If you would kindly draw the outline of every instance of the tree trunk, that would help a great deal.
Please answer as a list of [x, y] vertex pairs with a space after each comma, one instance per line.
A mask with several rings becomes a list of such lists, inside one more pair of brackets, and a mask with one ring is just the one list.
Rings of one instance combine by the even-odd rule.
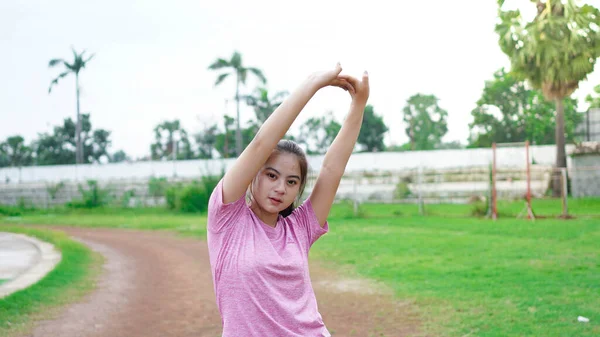
[[238, 74], [236, 82], [236, 102], [237, 118], [236, 139], [236, 152], [238, 157], [239, 157], [242, 151], [242, 141], [240, 125], [240, 117], [239, 96], [239, 84], [240, 80]]
[[81, 141], [81, 130], [80, 107], [80, 92], [78, 75], [76, 72], [76, 92], [77, 108], [77, 112], [76, 131], [75, 129], [76, 137], [76, 164], [83, 164], [83, 151]]
[[565, 143], [564, 120], [564, 103], [562, 98], [555, 99], [556, 111], [556, 128], [555, 132], [556, 152], [556, 170], [553, 175], [553, 197], [560, 197], [561, 195], [560, 173], [559, 168], [567, 168], [566, 159]]

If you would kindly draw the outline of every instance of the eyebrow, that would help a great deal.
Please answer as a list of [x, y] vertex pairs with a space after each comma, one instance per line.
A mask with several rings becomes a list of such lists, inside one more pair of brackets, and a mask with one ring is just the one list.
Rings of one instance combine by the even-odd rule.
[[[267, 170], [271, 170], [278, 174], [279, 175], [281, 175], [281, 173], [277, 170], [272, 167], [266, 167]], [[295, 175], [290, 175], [292, 176], [288, 176], [288, 178], [295, 178], [299, 180], [301, 180], [299, 176]]]

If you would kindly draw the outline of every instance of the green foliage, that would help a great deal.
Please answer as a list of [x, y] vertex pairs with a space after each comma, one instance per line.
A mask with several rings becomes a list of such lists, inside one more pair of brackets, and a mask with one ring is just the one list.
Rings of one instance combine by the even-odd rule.
[[111, 198], [110, 191], [108, 188], [101, 188], [96, 180], [87, 180], [87, 190], [83, 188], [82, 184], [78, 184], [78, 189], [81, 195], [82, 199], [78, 200], [72, 200], [65, 205], [70, 208], [94, 208], [101, 207], [106, 205], [110, 202]]
[[121, 199], [121, 207], [125, 208], [130, 207], [130, 205], [131, 199], [135, 197], [135, 190], [131, 189], [125, 191], [122, 196]]
[[322, 154], [326, 153], [329, 147], [337, 135], [342, 125], [336, 121], [331, 111], [330, 111], [320, 117], [310, 117], [305, 123], [300, 126], [300, 133], [298, 136], [298, 142], [305, 145], [307, 150], [307, 154]]
[[199, 181], [193, 181], [189, 183], [179, 183], [170, 185], [166, 191], [166, 203], [168, 209], [188, 213], [206, 212], [208, 206], [208, 202], [211, 194], [214, 189], [223, 175], [219, 176], [211, 176], [207, 175], [202, 177]]
[[[471, 132], [469, 140], [469, 147], [490, 147], [493, 142], [499, 143], [508, 142], [522, 142], [528, 140], [534, 144], [555, 144], [555, 128], [556, 122], [555, 107], [553, 103], [546, 100], [540, 90], [528, 88], [524, 81], [518, 79], [513, 73], [507, 72], [502, 67], [494, 75], [494, 79], [486, 82], [485, 87], [476, 107], [471, 113], [473, 120], [469, 125]], [[577, 100], [569, 98], [564, 101], [566, 141], [573, 141], [575, 136], [575, 129], [582, 119], [582, 114], [577, 112]]]
[[207, 210], [208, 202], [209, 198], [209, 194], [205, 187], [201, 184], [197, 182], [193, 182], [192, 184], [187, 185], [180, 191], [179, 198], [180, 211], [190, 213], [203, 212]]
[[[65, 118], [61, 126], [55, 126], [52, 133], [42, 133], [34, 142], [33, 148], [35, 153], [35, 165], [61, 165], [72, 164], [75, 162], [76, 134], [76, 123], [70, 118]], [[81, 114], [82, 134], [81, 138], [83, 150], [83, 157], [84, 163], [100, 162], [103, 157], [110, 161], [108, 150], [112, 142], [110, 139], [110, 132], [103, 129], [98, 129], [92, 130], [92, 126], [89, 114]]]
[[487, 215], [488, 214], [489, 204], [486, 202], [481, 201], [478, 201], [471, 203], [471, 215], [475, 217], [482, 217]]
[[600, 108], [600, 85], [598, 85], [594, 87], [594, 95], [590, 94], [586, 95], [585, 102], [589, 104], [589, 108], [592, 109], [596, 108]]
[[[236, 156], [235, 141], [236, 143], [234, 129], [235, 119], [226, 115], [225, 114], [224, 119], [225, 132], [217, 134], [215, 138], [214, 148], [219, 152], [222, 157], [227, 158], [235, 158]], [[245, 128], [241, 128], [242, 138], [242, 147], [245, 148], [252, 140], [258, 131], [259, 127], [257, 123], [250, 121]]]
[[158, 125], [154, 129], [155, 137], [155, 141], [151, 146], [151, 156], [153, 160], [168, 159], [173, 159], [173, 153], [177, 150], [176, 159], [190, 159], [194, 158], [194, 152], [192, 149], [186, 130], [181, 126], [180, 121], [177, 119], [172, 121], [166, 121]]
[[166, 177], [161, 177], [159, 178], [155, 177], [151, 177], [148, 182], [148, 192], [152, 197], [156, 198], [165, 196], [168, 188], [169, 184]]
[[215, 83], [215, 87], [219, 85], [228, 77], [233, 74], [235, 75], [236, 87], [235, 97], [236, 101], [236, 110], [237, 116], [235, 144], [228, 144], [230, 148], [235, 148], [234, 157], [240, 155], [243, 149], [243, 143], [240, 116], [239, 103], [242, 98], [239, 91], [241, 85], [245, 85], [247, 80], [248, 74], [252, 74], [258, 79], [261, 84], [266, 84], [267, 80], [263, 73], [260, 69], [253, 67], [247, 67], [243, 65], [242, 55], [237, 51], [234, 52], [230, 60], [228, 60], [221, 58], [216, 59], [208, 68], [210, 70], [218, 71], [220, 72]]
[[441, 145], [443, 136], [447, 133], [448, 129], [446, 120], [448, 115], [447, 111], [441, 108], [438, 104], [439, 99], [433, 95], [416, 94], [409, 98], [403, 110], [403, 119], [407, 126], [405, 130], [410, 141], [412, 150], [431, 150]]
[[123, 162], [129, 160], [131, 160], [123, 150], [119, 150], [113, 154], [110, 160], [110, 162], [117, 163]]
[[409, 187], [409, 181], [405, 179], [401, 180], [403, 181], [398, 182], [395, 188], [394, 193], [394, 198], [397, 199], [404, 199], [411, 196], [413, 194], [412, 193]]
[[17, 135], [6, 138], [5, 142], [0, 142], [0, 154], [4, 156], [8, 162], [9, 165], [15, 167], [20, 167], [32, 164], [32, 151], [31, 147], [25, 145], [24, 137]]
[[[600, 52], [600, 10], [593, 6], [586, 4], [578, 5], [575, 0], [546, 0], [546, 2], [531, 1], [531, 6], [536, 6], [537, 14], [529, 23], [524, 20], [519, 10], [502, 10], [503, 1], [499, 1], [498, 15], [500, 19], [495, 28], [498, 35], [500, 48], [510, 59], [511, 71], [522, 79], [526, 79], [533, 88], [541, 91], [546, 99], [556, 103], [556, 167], [566, 167], [567, 163], [565, 146], [564, 99], [571, 96], [579, 86], [580, 81], [585, 80], [593, 70]], [[560, 195], [560, 189], [556, 185], [552, 194], [556, 196]]]
[[198, 158], [203, 159], [213, 159], [213, 149], [215, 149], [215, 145], [217, 137], [219, 133], [218, 127], [216, 124], [209, 127], [205, 127], [203, 131], [197, 133], [194, 136], [197, 145], [198, 153]]
[[600, 10], [588, 4], [578, 6], [574, 0], [555, 0], [557, 1], [532, 2], [531, 6], [537, 6], [537, 15], [529, 22], [525, 22], [519, 10], [502, 10], [502, 2], [498, 11], [500, 20], [495, 29], [499, 37], [499, 44], [502, 51], [510, 58], [512, 71], [523, 79], [527, 79], [534, 88], [542, 90], [548, 100], [562, 99], [571, 95], [577, 88], [579, 82], [583, 80], [593, 71], [596, 60], [600, 54]]
[[0, 215], [9, 216], [19, 216], [23, 214], [24, 210], [19, 207], [12, 206], [6, 205], [0, 205]]
[[372, 105], [366, 105], [364, 110], [363, 119], [359, 135], [357, 141], [367, 152], [380, 152], [385, 150], [385, 145], [383, 141], [386, 133], [389, 129], [385, 124], [382, 117], [376, 114]]
[[47, 192], [51, 199], [54, 200], [55, 200], [57, 195], [60, 190], [64, 188], [65, 184], [64, 181], [61, 181], [55, 184], [48, 184], [46, 187]]
[[276, 92], [273, 97], [269, 97], [269, 93], [267, 89], [263, 87], [259, 87], [254, 90], [253, 95], [248, 95], [241, 97], [241, 98], [246, 100], [246, 104], [254, 109], [257, 121], [262, 125], [266, 120], [275, 110], [280, 105], [281, 105], [284, 99], [290, 93], [286, 91]]

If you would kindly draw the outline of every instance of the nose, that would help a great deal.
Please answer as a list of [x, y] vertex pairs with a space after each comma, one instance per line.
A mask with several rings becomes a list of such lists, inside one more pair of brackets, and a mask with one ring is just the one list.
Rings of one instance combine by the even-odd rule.
[[275, 186], [275, 191], [280, 194], [284, 194], [285, 192], [285, 181], [283, 179], [279, 179]]

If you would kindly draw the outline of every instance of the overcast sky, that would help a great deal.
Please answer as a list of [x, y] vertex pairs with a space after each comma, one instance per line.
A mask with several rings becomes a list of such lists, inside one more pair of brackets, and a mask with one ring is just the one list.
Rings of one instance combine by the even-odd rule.
[[[112, 152], [122, 149], [133, 157], [148, 155], [155, 125], [167, 120], [179, 119], [189, 133], [195, 133], [208, 123], [221, 122], [223, 114], [235, 115], [235, 103], [225, 104], [225, 99], [234, 97], [234, 80], [228, 79], [218, 89], [213, 86], [217, 74], [206, 69], [218, 57], [229, 58], [234, 50], [241, 51], [245, 65], [261, 68], [267, 77], [269, 91], [292, 90], [311, 72], [330, 68], [340, 61], [346, 73], [358, 76], [365, 70], [369, 71], [371, 83], [370, 103], [390, 128], [385, 142], [400, 144], [407, 141], [402, 120], [402, 109], [408, 97], [416, 93], [435, 94], [440, 100], [440, 105], [449, 112], [449, 131], [444, 140], [466, 142], [471, 111], [481, 94], [485, 80], [491, 79], [495, 70], [510, 64], [499, 48], [494, 28], [497, 13], [496, 0], [366, 1], [266, 1], [150, 1], [2, 0], [0, 6], [0, 140], [19, 133], [29, 142], [39, 133], [49, 132], [65, 118], [76, 116], [74, 76], [66, 77], [48, 96], [48, 84], [61, 70], [47, 68], [50, 58], [72, 59], [71, 46], [79, 50], [86, 49], [96, 55], [81, 75], [81, 110], [90, 113], [93, 127], [112, 131]], [[292, 126], [293, 131], [306, 119], [331, 110], [340, 122], [344, 117], [351, 99], [343, 91], [328, 87], [317, 94]], [[574, 95], [582, 100], [600, 80], [600, 72], [596, 70]], [[253, 116], [252, 109], [243, 108], [242, 122]], [[245, 92], [252, 90], [256, 83], [249, 81]], [[598, 0], [588, 2], [598, 6]]]

